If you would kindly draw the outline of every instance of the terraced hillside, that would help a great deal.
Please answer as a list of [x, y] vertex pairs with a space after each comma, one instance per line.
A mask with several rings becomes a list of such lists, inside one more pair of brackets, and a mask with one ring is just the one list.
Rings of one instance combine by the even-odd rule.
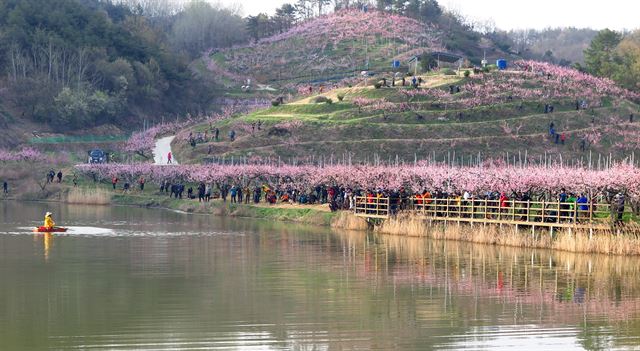
[[426, 50], [442, 50], [438, 30], [431, 26], [410, 18], [373, 11], [343, 10], [308, 21], [281, 34], [261, 40], [254, 44], [211, 52], [205, 60], [209, 70], [221, 78], [228, 80], [237, 80], [243, 78], [253, 78], [254, 81], [272, 84], [320, 79], [342, 78], [362, 69], [389, 70], [392, 60], [406, 61], [411, 55], [420, 54]]
[[[338, 159], [349, 158], [353, 161], [401, 159], [406, 160], [452, 157], [454, 151], [458, 161], [480, 154], [484, 157], [502, 157], [508, 152], [512, 155], [528, 156], [537, 160], [547, 154], [560, 154], [567, 160], [613, 154], [617, 157], [632, 154], [640, 145], [640, 121], [634, 116], [638, 114], [638, 94], [621, 89], [609, 81], [547, 64], [520, 61], [512, 70], [473, 74], [466, 78], [462, 72], [457, 75], [434, 74], [421, 77], [425, 82], [418, 88], [403, 86], [399, 79], [394, 86], [375, 88], [371, 81], [330, 91], [321, 97], [331, 99], [333, 103], [317, 102], [319, 95], [307, 96], [293, 102], [216, 122], [211, 127], [220, 129], [220, 140], [199, 143], [194, 148], [188, 145], [188, 134], [196, 135], [210, 129], [209, 125], [201, 125], [182, 132], [174, 143], [181, 160], [197, 163], [212, 157], [306, 159]], [[558, 145], [548, 131], [552, 122], [558, 138]], [[230, 141], [228, 134], [233, 129], [237, 135], [235, 141]], [[562, 144], [562, 133], [567, 140]]]

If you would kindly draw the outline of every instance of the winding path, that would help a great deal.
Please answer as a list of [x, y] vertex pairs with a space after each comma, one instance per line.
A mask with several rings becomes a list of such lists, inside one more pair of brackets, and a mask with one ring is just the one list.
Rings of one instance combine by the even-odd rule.
[[161, 138], [157, 140], [155, 146], [153, 150], [154, 160], [155, 165], [163, 165], [167, 164], [167, 156], [169, 152], [172, 152], [172, 164], [177, 165], [178, 163], [175, 158], [171, 149], [171, 143], [176, 136], [169, 136], [167, 137]]

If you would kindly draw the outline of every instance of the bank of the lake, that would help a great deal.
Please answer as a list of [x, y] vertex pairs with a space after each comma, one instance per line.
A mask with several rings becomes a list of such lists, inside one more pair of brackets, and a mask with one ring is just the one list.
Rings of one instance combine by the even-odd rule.
[[508, 226], [502, 227], [497, 225], [475, 226], [452, 224], [432, 224], [417, 216], [402, 215], [383, 221], [367, 221], [348, 211], [330, 212], [327, 205], [312, 205], [251, 203], [247, 204], [224, 202], [220, 199], [214, 199], [203, 204], [196, 199], [176, 199], [149, 187], [143, 192], [133, 188], [128, 194], [120, 190], [113, 191], [107, 184], [82, 183], [76, 187], [65, 184], [53, 184], [46, 192], [25, 193], [18, 197], [19, 200], [49, 201], [71, 204], [113, 206], [131, 206], [143, 208], [159, 209], [227, 217], [252, 218], [269, 221], [290, 222], [343, 229], [364, 231], [371, 230], [383, 234], [467, 242], [489, 245], [549, 249], [570, 252], [635, 256], [640, 255], [640, 226], [634, 222], [619, 226], [609, 231], [590, 232], [574, 230], [557, 230], [552, 233], [544, 230], [537, 230], [534, 234], [530, 230]]
[[69, 204], [107, 206], [130, 206], [153, 209], [158, 209], [200, 214], [209, 214], [219, 216], [252, 218], [273, 221], [281, 221], [354, 230], [366, 230], [368, 226], [367, 222], [363, 219], [356, 217], [349, 212], [330, 212], [328, 205], [308, 205], [286, 204], [269, 205], [263, 202], [256, 204], [252, 202], [248, 204], [233, 203], [229, 200], [225, 202], [220, 199], [212, 199], [208, 202], [200, 202], [196, 199], [180, 199], [172, 198], [165, 193], [161, 193], [154, 189], [147, 188], [144, 192], [134, 189], [125, 194], [121, 189], [112, 192], [109, 186], [102, 184], [96, 185], [89, 183], [80, 182], [78, 188], [66, 183], [59, 184], [55, 182], [43, 191], [26, 192], [6, 198], [6, 200], [27, 201], [42, 201], [57, 202]]
[[220, 199], [213, 199], [208, 202], [200, 202], [196, 199], [180, 199], [170, 198], [165, 195], [148, 195], [114, 194], [111, 198], [111, 204], [151, 208], [156, 208], [180, 211], [190, 213], [209, 214], [221, 216], [245, 217], [276, 221], [285, 221], [324, 226], [331, 226], [332, 222], [339, 214], [328, 211], [328, 206], [275, 205], [271, 206], [264, 204], [244, 204], [225, 202]]

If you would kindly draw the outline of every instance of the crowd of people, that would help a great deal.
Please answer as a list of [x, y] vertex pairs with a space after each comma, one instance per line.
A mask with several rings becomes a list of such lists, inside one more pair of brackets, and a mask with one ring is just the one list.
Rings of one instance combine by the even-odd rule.
[[[533, 194], [529, 192], [513, 192], [509, 194], [504, 192], [490, 191], [482, 193], [474, 193], [467, 191], [448, 191], [441, 189], [414, 191], [403, 188], [393, 190], [385, 189], [355, 189], [347, 187], [320, 185], [303, 191], [289, 186], [274, 187], [266, 184], [252, 186], [201, 182], [195, 185], [177, 181], [165, 180], [160, 183], [159, 192], [173, 198], [193, 200], [203, 203], [207, 203], [214, 199], [240, 204], [269, 204], [328, 205], [331, 211], [360, 209], [369, 212], [377, 211], [381, 208], [392, 216], [401, 211], [412, 210], [431, 211], [440, 216], [469, 216], [482, 209], [494, 217], [504, 213], [520, 217], [530, 209], [540, 210], [539, 205], [543, 200], [548, 206], [545, 210], [545, 221], [574, 221], [598, 213], [609, 212], [619, 220], [622, 220], [627, 199], [623, 193], [608, 193], [590, 197], [584, 193], [570, 193], [563, 189], [554, 195], [549, 193], [541, 194]], [[140, 192], [144, 191], [145, 180], [142, 176], [138, 181]], [[122, 188], [125, 193], [130, 191], [131, 185], [126, 181]], [[115, 190], [119, 179], [114, 177], [111, 182]]]

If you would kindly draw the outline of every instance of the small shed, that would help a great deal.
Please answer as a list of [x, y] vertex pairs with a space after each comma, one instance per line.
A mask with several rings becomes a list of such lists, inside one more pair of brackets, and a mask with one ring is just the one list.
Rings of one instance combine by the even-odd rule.
[[[448, 68], [459, 69], [461, 66], [464, 59], [463, 56], [447, 52], [430, 52], [429, 55], [435, 62], [437, 67], [442, 68]], [[411, 58], [408, 62], [409, 72], [416, 74], [421, 71], [420, 63], [422, 55], [416, 55]]]

